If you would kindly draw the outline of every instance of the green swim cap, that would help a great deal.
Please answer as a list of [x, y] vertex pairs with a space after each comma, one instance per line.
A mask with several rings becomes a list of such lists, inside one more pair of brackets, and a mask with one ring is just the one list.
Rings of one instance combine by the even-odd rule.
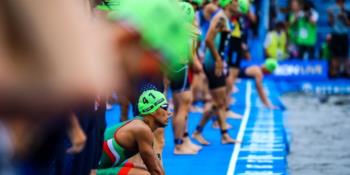
[[272, 72], [278, 67], [278, 63], [276, 59], [272, 58], [268, 58], [265, 62], [264, 65], [266, 69], [270, 72]]
[[219, 6], [223, 8], [230, 4], [232, 1], [233, 0], [219, 0], [218, 3]]
[[97, 4], [96, 9], [103, 11], [108, 11], [117, 10], [120, 5], [120, 1], [122, 0], [106, 0], [102, 1], [98, 6]]
[[183, 62], [189, 58], [181, 58], [181, 53], [187, 53], [187, 43], [190, 38], [188, 34], [188, 28], [179, 7], [176, 3], [165, 0], [149, 0], [145, 1], [139, 0], [123, 0], [117, 11], [110, 13], [109, 17], [115, 20], [120, 20], [125, 22], [134, 27], [142, 36], [144, 46], [160, 52], [164, 59], [165, 65], [170, 67], [179, 65]]
[[187, 22], [192, 24], [194, 22], [195, 18], [195, 13], [194, 9], [190, 3], [184, 2], [180, 2], [180, 6], [183, 12], [183, 16], [184, 15]]
[[167, 107], [167, 101], [163, 93], [160, 92], [155, 90], [148, 90], [144, 92], [143, 92], [139, 99], [138, 104], [138, 109], [141, 115], [145, 115], [153, 113], [158, 109], [161, 107], [166, 105]]
[[243, 14], [247, 14], [249, 10], [250, 4], [250, 0], [238, 0], [239, 7], [239, 11]]

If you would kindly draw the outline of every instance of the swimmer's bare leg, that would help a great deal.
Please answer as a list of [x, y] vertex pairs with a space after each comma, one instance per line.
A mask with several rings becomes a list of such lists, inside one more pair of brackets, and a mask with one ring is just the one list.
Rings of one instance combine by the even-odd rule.
[[218, 122], [221, 130], [221, 140], [222, 144], [231, 144], [238, 143], [237, 141], [231, 138], [227, 132], [228, 128], [226, 121], [226, 98], [225, 98], [227, 93], [226, 92], [226, 87], [223, 87], [219, 88], [212, 90], [211, 91], [215, 105], [216, 105], [216, 110], [218, 118]]
[[205, 104], [204, 108], [204, 112], [199, 124], [198, 125], [195, 132], [193, 133], [192, 137], [196, 140], [203, 145], [207, 145], [211, 144], [202, 136], [202, 131], [204, 127], [211, 117], [213, 113], [213, 103], [210, 101], [209, 101]]

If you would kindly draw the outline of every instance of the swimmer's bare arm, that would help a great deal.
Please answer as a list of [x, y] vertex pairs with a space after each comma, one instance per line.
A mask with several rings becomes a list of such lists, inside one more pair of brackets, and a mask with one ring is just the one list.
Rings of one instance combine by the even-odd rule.
[[253, 13], [250, 11], [247, 16], [248, 16], [248, 17], [253, 24], [255, 24], [257, 21], [257, 16]]
[[215, 16], [213, 20], [210, 24], [209, 30], [208, 30], [205, 41], [207, 46], [212, 54], [214, 56], [215, 60], [221, 60], [221, 58], [218, 51], [215, 47], [214, 42], [215, 37], [220, 30], [222, 29], [224, 24], [223, 25], [222, 17], [218, 16]]
[[271, 105], [265, 93], [262, 83], [262, 76], [259, 76], [255, 78], [256, 85], [259, 96], [262, 101], [264, 105], [268, 107], [271, 106]]
[[[192, 46], [191, 44], [192, 51], [192, 55], [191, 66], [194, 72], [197, 73], [202, 71], [202, 66], [200, 61], [198, 57], [198, 51], [200, 43], [198, 39], [198, 38], [201, 33], [199, 29], [197, 24], [194, 24], [195, 27], [192, 28], [192, 34], [196, 36], [193, 38], [192, 39]], [[198, 23], [196, 19], [195, 23]]]
[[225, 24], [224, 23], [224, 18], [220, 15], [216, 15], [213, 20], [210, 24], [210, 26], [205, 40], [206, 44], [214, 58], [216, 62], [216, 66], [219, 70], [222, 65], [222, 59], [218, 51], [215, 47], [214, 40], [217, 33], [223, 30]]
[[[192, 52], [192, 56], [193, 58], [192, 63], [191, 65], [195, 73], [202, 72], [203, 70], [201, 62], [198, 57], [197, 50], [197, 45], [193, 43], [193, 48], [194, 48]], [[194, 42], [196, 42], [195, 40]]]
[[261, 67], [255, 66], [251, 66], [246, 70], [246, 74], [250, 76], [253, 76], [255, 80], [256, 86], [258, 93], [259, 96], [265, 106], [271, 108], [273, 107], [269, 100], [268, 99], [264, 90], [263, 85], [263, 74], [260, 68]]
[[138, 149], [141, 157], [147, 168], [147, 169], [151, 175], [163, 175], [165, 174], [160, 162], [157, 157], [152, 145], [153, 143], [154, 136], [152, 132], [149, 128], [140, 127], [136, 133], [135, 131], [135, 135], [136, 141], [138, 145]]

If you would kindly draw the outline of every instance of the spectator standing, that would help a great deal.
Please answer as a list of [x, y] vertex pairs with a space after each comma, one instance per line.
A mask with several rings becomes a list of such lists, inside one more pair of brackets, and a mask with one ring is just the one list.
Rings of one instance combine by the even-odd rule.
[[[333, 77], [339, 76], [343, 72], [344, 66], [348, 63], [349, 41], [349, 35], [348, 35], [350, 23], [349, 16], [349, 10], [345, 6], [345, 0], [336, 0], [336, 4], [329, 9], [328, 10], [329, 23], [332, 28], [332, 36], [330, 44], [331, 55], [330, 66], [330, 76]], [[349, 68], [347, 68], [347, 73], [349, 76]]]
[[303, 59], [314, 59], [315, 57], [315, 47], [317, 40], [317, 23], [319, 16], [317, 12], [313, 7], [313, 3], [309, 0], [304, 2], [303, 6], [303, 10], [298, 14], [296, 23], [297, 35], [293, 37], [296, 38], [296, 43], [298, 47], [298, 58]]
[[291, 58], [297, 58], [298, 56], [298, 50], [296, 44], [296, 37], [298, 32], [297, 31], [297, 20], [299, 15], [300, 17], [301, 9], [301, 4], [300, 0], [291, 0], [290, 3], [290, 13], [288, 19], [288, 26], [287, 30], [288, 34], [288, 40], [289, 44], [288, 47], [288, 51], [290, 55]]
[[287, 58], [287, 34], [285, 30], [284, 24], [282, 21], [278, 21], [276, 25], [273, 30], [268, 33], [265, 39], [264, 44], [264, 48], [266, 57], [275, 58], [279, 60], [282, 60]]

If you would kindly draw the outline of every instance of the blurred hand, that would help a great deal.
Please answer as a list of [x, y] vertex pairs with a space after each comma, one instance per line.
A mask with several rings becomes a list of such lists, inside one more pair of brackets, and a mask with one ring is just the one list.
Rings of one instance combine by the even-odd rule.
[[266, 105], [265, 106], [265, 107], [271, 110], [275, 110], [279, 109], [279, 107], [274, 105], [270, 103]]
[[194, 59], [194, 61], [192, 65], [192, 70], [193, 68], [194, 73], [199, 73], [203, 71], [203, 69], [202, 65], [198, 59]]
[[87, 139], [86, 136], [82, 130], [80, 130], [75, 132], [70, 136], [70, 140], [72, 144], [72, 146], [71, 147], [67, 149], [67, 153], [74, 154], [81, 152], [84, 148], [85, 147], [86, 139]]
[[72, 146], [71, 147], [67, 149], [67, 153], [71, 154], [75, 154], [80, 152], [84, 149], [87, 138], [84, 132], [78, 123], [76, 123], [72, 125], [68, 132], [69, 138], [71, 142]]

